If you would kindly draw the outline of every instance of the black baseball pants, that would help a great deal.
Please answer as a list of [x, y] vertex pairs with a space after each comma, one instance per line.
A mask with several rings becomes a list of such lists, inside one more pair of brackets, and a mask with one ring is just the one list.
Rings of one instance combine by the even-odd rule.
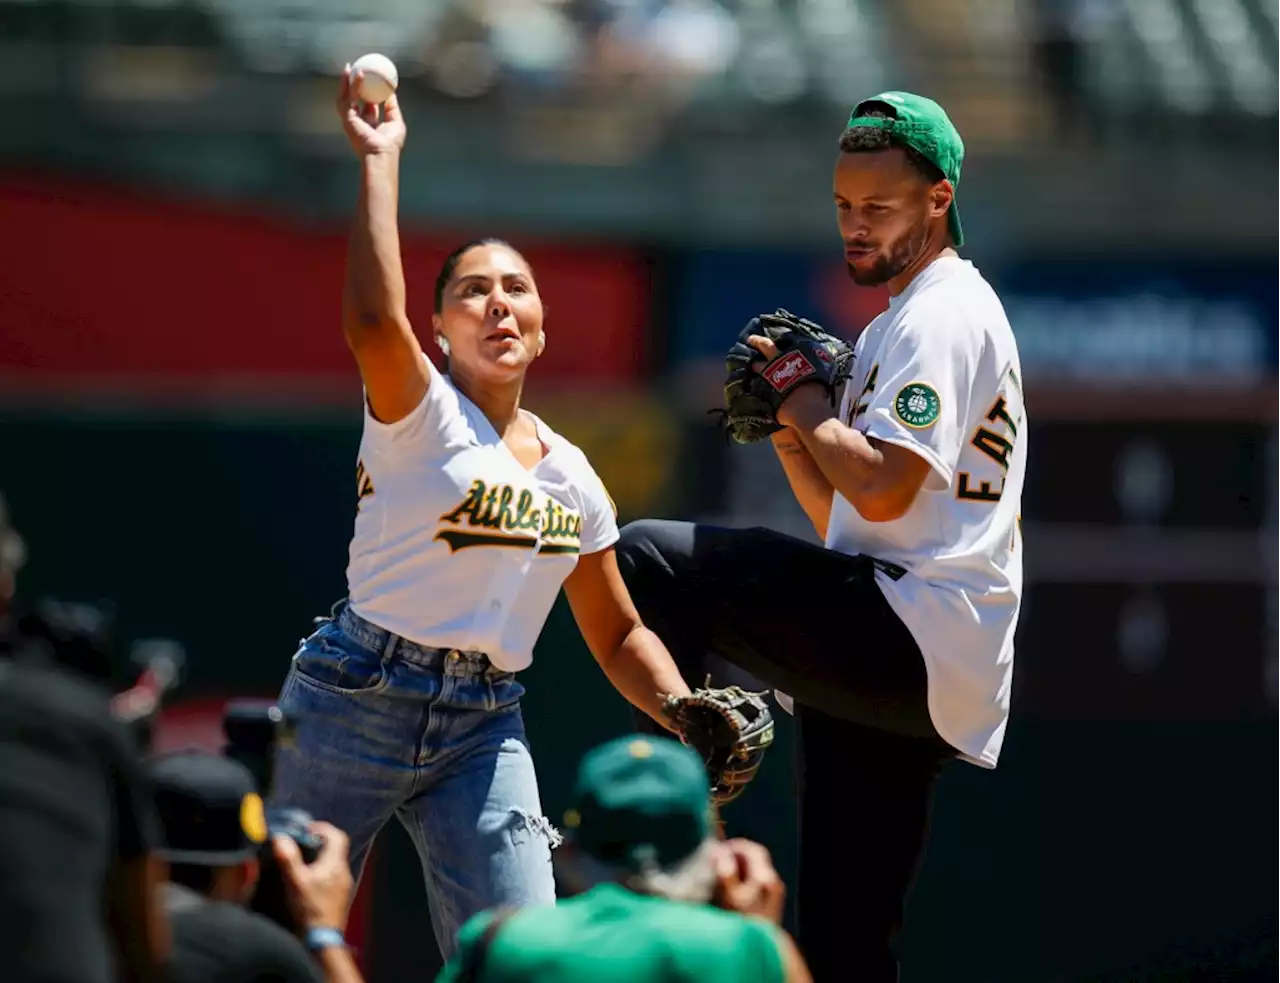
[[[892, 944], [902, 921], [905, 899], [923, 853], [935, 783], [942, 765], [956, 753], [936, 733], [927, 710], [927, 675], [919, 649], [876, 585], [872, 560], [840, 554], [764, 528], [728, 529], [679, 522], [648, 520], [628, 524], [616, 549], [622, 573], [643, 620], [663, 639], [691, 687], [703, 685], [711, 655], [792, 696], [796, 704], [799, 849], [799, 873], [795, 890], [799, 944], [818, 983], [897, 981], [899, 968]], [[641, 728], [658, 733], [656, 725], [638, 713]]]

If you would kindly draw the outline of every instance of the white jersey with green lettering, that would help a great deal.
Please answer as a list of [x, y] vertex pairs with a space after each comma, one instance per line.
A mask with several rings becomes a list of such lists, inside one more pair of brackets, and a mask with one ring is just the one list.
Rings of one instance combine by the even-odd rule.
[[619, 536], [612, 500], [581, 450], [533, 416], [537, 433], [548, 449], [539, 464], [528, 470], [513, 455], [483, 413], [429, 362], [430, 383], [424, 399], [407, 417], [388, 426], [373, 418], [366, 404], [357, 470], [358, 505], [347, 570], [350, 605], [358, 615], [386, 630], [423, 645], [485, 653], [497, 668], [515, 672], [530, 665], [534, 646], [563, 583], [580, 556], [608, 548]]
[[888, 602], [916, 639], [928, 670], [930, 714], [939, 734], [973, 763], [990, 768], [997, 764], [1008, 717], [1016, 630], [1023, 586], [1020, 510], [1027, 456], [1027, 425], [1018, 352], [1013, 333], [997, 294], [971, 263], [952, 255], [936, 259], [865, 329], [856, 346], [855, 371], [845, 390], [840, 419], [868, 436], [909, 449], [930, 464], [930, 476], [906, 514], [891, 522], [868, 522], [837, 492], [830, 517], [825, 546], [847, 554], [864, 554], [894, 563], [908, 572], [897, 580], [878, 570], [877, 581]]

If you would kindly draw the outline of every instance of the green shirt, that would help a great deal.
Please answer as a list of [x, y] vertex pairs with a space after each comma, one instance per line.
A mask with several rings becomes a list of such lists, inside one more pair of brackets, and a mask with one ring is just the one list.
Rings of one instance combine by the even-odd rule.
[[[485, 960], [481, 981], [489, 983], [783, 983], [784, 975], [777, 931], [770, 923], [707, 906], [683, 903], [637, 894], [617, 885], [604, 884], [552, 906], [529, 907], [513, 915], [500, 928]], [[458, 949], [435, 983], [455, 983], [464, 959], [482, 935], [492, 916], [485, 912], [470, 919], [460, 931]]]

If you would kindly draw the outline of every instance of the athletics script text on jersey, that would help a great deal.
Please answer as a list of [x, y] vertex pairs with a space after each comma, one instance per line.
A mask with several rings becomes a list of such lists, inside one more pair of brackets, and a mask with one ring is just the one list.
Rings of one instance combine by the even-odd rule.
[[534, 645], [567, 577], [575, 570], [580, 558], [607, 548], [618, 539], [616, 516], [605, 488], [581, 451], [532, 414], [527, 415], [545, 449], [541, 459], [528, 468], [516, 458], [481, 410], [424, 358], [431, 381], [422, 402], [406, 417], [387, 425], [373, 418], [366, 404], [364, 428], [357, 457], [357, 508], [347, 567], [348, 595], [354, 611], [385, 630], [427, 646], [485, 653], [496, 667], [515, 673], [531, 664]]
[[583, 520], [577, 513], [548, 498], [544, 508], [534, 508], [534, 496], [530, 490], [522, 489], [517, 496], [512, 486], [504, 484], [487, 485], [483, 480], [475, 479], [463, 502], [451, 511], [440, 516], [440, 522], [467, 528], [440, 529], [434, 538], [448, 544], [452, 552], [478, 546], [528, 548], [543, 554], [578, 554]]

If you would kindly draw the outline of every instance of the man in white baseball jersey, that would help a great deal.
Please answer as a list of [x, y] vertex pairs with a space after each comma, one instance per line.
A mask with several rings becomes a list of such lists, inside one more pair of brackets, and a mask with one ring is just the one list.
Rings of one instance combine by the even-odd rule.
[[[837, 406], [820, 386], [800, 385], [780, 406], [773, 442], [794, 493], [825, 543], [825, 549], [764, 529], [732, 530], [650, 520], [623, 529], [619, 562], [643, 618], [663, 637], [689, 679], [701, 679], [703, 655], [710, 650], [794, 698], [799, 730], [800, 809], [799, 942], [818, 980], [886, 981], [898, 978], [892, 942], [926, 837], [932, 793], [941, 765], [954, 756], [987, 769], [997, 765], [1008, 718], [1014, 639], [1022, 590], [1022, 549], [1018, 517], [1028, 450], [1021, 373], [1014, 336], [998, 298], [974, 266], [955, 252], [964, 240], [955, 202], [964, 145], [941, 106], [908, 92], [887, 92], [858, 104], [842, 137], [834, 175], [834, 197], [850, 275], [859, 285], [888, 284], [891, 300], [858, 340], [853, 371]], [[762, 369], [780, 353], [772, 340], [752, 334]]]

